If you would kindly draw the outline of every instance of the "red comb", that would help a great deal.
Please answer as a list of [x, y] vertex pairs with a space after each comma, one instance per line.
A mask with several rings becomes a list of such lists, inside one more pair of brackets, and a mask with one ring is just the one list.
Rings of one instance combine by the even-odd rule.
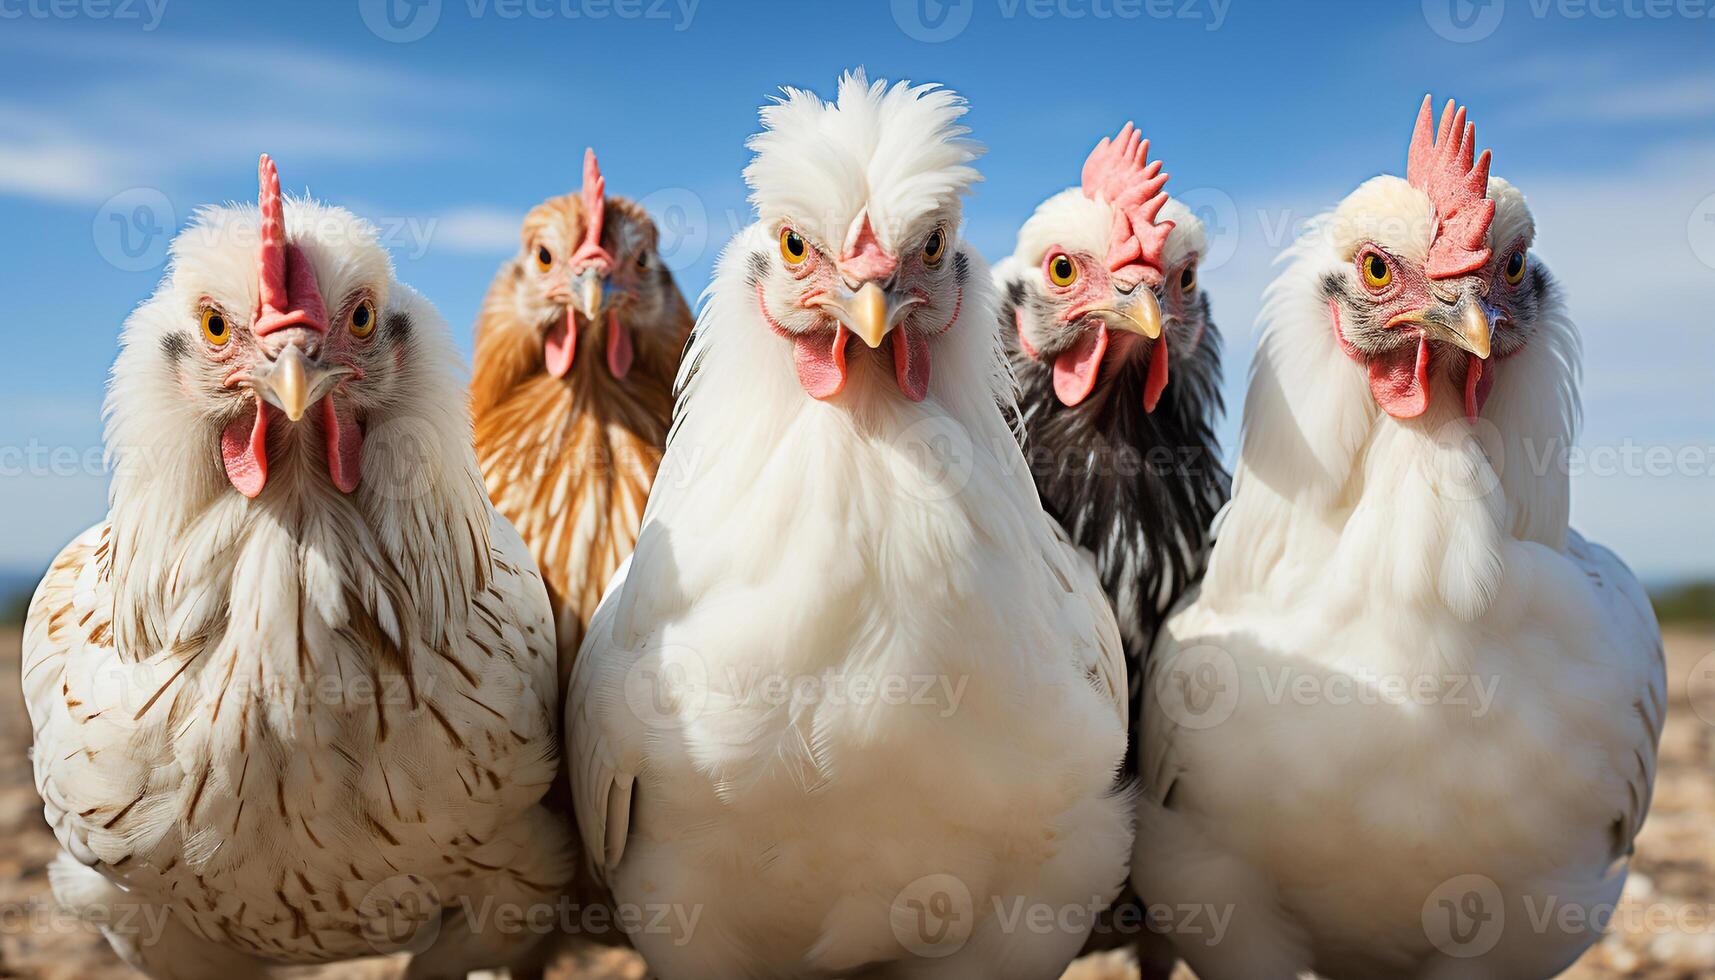
[[1155, 220], [1168, 196], [1161, 190], [1169, 177], [1161, 172], [1161, 162], [1147, 162], [1149, 144], [1129, 121], [1115, 138], [1102, 140], [1087, 158], [1082, 171], [1082, 188], [1085, 195], [1093, 200], [1099, 196], [1113, 211], [1107, 262], [1112, 272], [1138, 263], [1161, 275], [1163, 247], [1175, 223]]
[[1486, 198], [1491, 156], [1487, 148], [1473, 161], [1475, 147], [1474, 124], [1467, 122], [1466, 109], [1449, 100], [1442, 111], [1438, 132], [1432, 134], [1432, 99], [1426, 94], [1418, 116], [1408, 154], [1407, 183], [1427, 193], [1434, 210], [1435, 226], [1424, 270], [1430, 278], [1446, 278], [1464, 275], [1481, 268], [1491, 256], [1486, 237], [1495, 212], [1495, 202]]
[[325, 308], [312, 268], [299, 249], [286, 241], [280, 183], [276, 166], [268, 155], [262, 154], [259, 163], [260, 242], [258, 260], [259, 289], [257, 310], [253, 320], [252, 332], [259, 337], [290, 326], [302, 326], [325, 332], [327, 320]]
[[581, 195], [586, 225], [584, 238], [572, 257], [574, 264], [600, 263], [605, 267], [612, 267], [613, 257], [601, 247], [600, 242], [605, 216], [605, 181], [600, 172], [596, 156], [592, 148], [586, 148]]

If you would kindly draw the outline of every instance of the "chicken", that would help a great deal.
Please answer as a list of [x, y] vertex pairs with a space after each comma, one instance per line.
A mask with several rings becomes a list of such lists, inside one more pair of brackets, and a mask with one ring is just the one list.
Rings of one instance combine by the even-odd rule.
[[486, 500], [471, 447], [456, 352], [445, 324], [424, 298], [396, 279], [373, 226], [340, 209], [282, 197], [274, 162], [261, 157], [259, 207], [207, 207], [173, 243], [171, 266], [159, 288], [126, 322], [106, 406], [108, 448], [118, 461], [107, 519], [75, 540], [56, 559], [29, 607], [22, 678], [33, 730], [36, 783], [64, 853], [52, 870], [60, 902], [101, 924], [121, 958], [157, 977], [232, 979], [275, 965], [337, 961], [403, 948], [417, 953], [409, 975], [445, 977], [529, 960], [534, 935], [480, 928], [460, 909], [549, 902], [573, 871], [571, 835], [539, 803], [559, 764], [555, 637], [545, 589], [519, 536]]
[[700, 915], [633, 936], [658, 977], [681, 978], [896, 976], [1030, 978], [1058, 975], [1123, 880], [1131, 843], [1131, 801], [1113, 790], [1125, 746], [1125, 669], [1116, 625], [1094, 574], [1045, 517], [1000, 407], [1010, 397], [986, 267], [958, 235], [962, 195], [977, 177], [957, 95], [932, 85], [871, 83], [858, 71], [842, 78], [835, 102], [793, 88], [765, 109], [746, 175], [758, 217], [725, 248], [691, 342], [665, 462], [687, 477], [656, 484], [636, 551], [600, 606], [574, 668], [566, 718], [578, 822], [587, 849], [622, 904], [662, 903]]
[[[1201, 220], [1163, 191], [1168, 176], [1148, 156], [1149, 143], [1128, 123], [1113, 139], [1103, 139], [1086, 160], [1080, 184], [1048, 198], [1021, 228], [1014, 253], [996, 266], [994, 278], [1001, 297], [999, 324], [1018, 383], [1020, 423], [1026, 457], [1046, 510], [1079, 546], [1089, 550], [1118, 619], [1133, 689], [1128, 694], [1133, 733], [1147, 705], [1140, 701], [1143, 662], [1166, 611], [1202, 573], [1211, 522], [1228, 495], [1228, 481], [1212, 429], [1221, 410], [1220, 336], [1197, 275], [1206, 240]], [[1152, 976], [1171, 972], [1172, 951], [1123, 922], [1145, 922], [1133, 896], [1125, 898], [1134, 907], [1096, 938], [1101, 946], [1136, 939]], [[1135, 772], [1134, 756], [1128, 753], [1126, 775]]]
[[634, 546], [645, 502], [657, 471], [672, 410], [673, 380], [693, 317], [657, 250], [657, 229], [640, 206], [621, 197], [608, 198], [593, 149], [586, 152], [582, 193], [553, 198], [533, 208], [523, 223], [521, 252], [500, 269], [479, 314], [471, 400], [478, 454], [490, 496], [503, 515], [515, 524], [542, 569], [554, 609], [564, 677], [609, 578]]
[[1179, 952], [1204, 979], [1295, 976], [1546, 977], [1560, 972], [1594, 941], [1621, 891], [1634, 839], [1649, 807], [1664, 707], [1664, 665], [1658, 625], [1636, 577], [1611, 553], [1568, 528], [1568, 470], [1552, 462], [1572, 444], [1578, 411], [1578, 339], [1558, 287], [1532, 251], [1535, 222], [1522, 194], [1475, 155], [1475, 129], [1450, 102], [1436, 130], [1426, 98], [1411, 143], [1405, 177], [1373, 177], [1310, 227], [1267, 295], [1233, 498], [1202, 584], [1167, 621], [1149, 663], [1140, 778], [1144, 789], [1133, 883], [1153, 901], [1231, 909], [1225, 937], [1177, 935]]
[[1202, 224], [1184, 205], [1163, 193], [1160, 163], [1146, 163], [1148, 145], [1129, 124], [1113, 140], [1103, 139], [1085, 165], [1083, 182], [1046, 200], [1020, 230], [1016, 251], [996, 267], [1001, 330], [1019, 387], [1018, 404], [1027, 457], [1045, 508], [1080, 546], [1092, 552], [1119, 621], [1135, 689], [1158, 624], [1179, 594], [1201, 574], [1209, 525], [1227, 496], [1227, 477], [1212, 430], [1222, 406], [1219, 334], [1197, 272], [1206, 241]]

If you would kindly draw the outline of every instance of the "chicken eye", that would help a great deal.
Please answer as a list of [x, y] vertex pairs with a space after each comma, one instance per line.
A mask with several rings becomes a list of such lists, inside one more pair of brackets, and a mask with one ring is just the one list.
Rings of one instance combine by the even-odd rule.
[[788, 228], [782, 230], [780, 237], [780, 251], [784, 260], [788, 265], [795, 266], [802, 264], [808, 257], [808, 247], [806, 241], [796, 232]]
[[349, 317], [349, 328], [351, 333], [358, 338], [366, 338], [373, 334], [376, 326], [377, 316], [373, 300], [365, 298], [354, 307]]
[[1379, 252], [1369, 251], [1361, 258], [1360, 264], [1364, 281], [1371, 289], [1378, 290], [1385, 288], [1392, 282], [1392, 270], [1385, 258]]
[[1047, 265], [1047, 274], [1050, 280], [1055, 286], [1062, 287], [1070, 286], [1078, 278], [1078, 270], [1076, 265], [1066, 253], [1058, 253], [1050, 259]]
[[1181, 275], [1180, 286], [1182, 293], [1188, 296], [1195, 292], [1198, 280], [1196, 270], [1194, 266], [1187, 266]]
[[938, 228], [933, 230], [926, 240], [923, 247], [923, 262], [933, 268], [939, 264], [946, 252], [946, 237], [942, 229]]
[[553, 256], [550, 250], [545, 246], [539, 246], [535, 254], [535, 260], [538, 270], [545, 272], [549, 270], [553, 263]]
[[1524, 248], [1513, 251], [1508, 257], [1504, 269], [1504, 275], [1507, 282], [1512, 285], [1517, 285], [1522, 281], [1526, 267], [1526, 257]]
[[201, 328], [206, 339], [213, 345], [217, 347], [226, 345], [230, 340], [232, 331], [225, 317], [218, 311], [212, 308], [205, 308], [202, 312], [200, 318]]
[[649, 266], [649, 252], [645, 250], [639, 252], [636, 260], [636, 264], [639, 269], [647, 269]]

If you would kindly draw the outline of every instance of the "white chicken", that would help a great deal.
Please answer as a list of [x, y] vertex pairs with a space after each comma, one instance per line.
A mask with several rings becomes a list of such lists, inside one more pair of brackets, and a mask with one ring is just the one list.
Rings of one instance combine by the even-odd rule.
[[758, 218], [724, 250], [682, 369], [676, 421], [635, 552], [599, 608], [575, 665], [568, 706], [569, 752], [580, 831], [623, 908], [660, 908], [632, 938], [661, 978], [840, 977], [1036, 978], [1057, 976], [1123, 881], [1131, 844], [1131, 802], [1112, 785], [1126, 747], [1124, 665], [1116, 626], [1091, 567], [1050, 529], [1001, 408], [1009, 393], [986, 268], [956, 235], [977, 149], [962, 138], [963, 101], [945, 88], [869, 82], [860, 71], [842, 78], [834, 103], [795, 89], [764, 110], [747, 176]]
[[1295, 976], [1548, 977], [1567, 967], [1597, 937], [1622, 888], [1632, 844], [1649, 805], [1666, 692], [1659, 632], [1644, 590], [1618, 558], [1568, 528], [1567, 452], [1578, 415], [1578, 339], [1555, 283], [1530, 250], [1536, 229], [1522, 194], [1474, 156], [1475, 130], [1449, 102], [1436, 133], [1426, 98], [1411, 143], [1406, 179], [1382, 175], [1364, 183], [1299, 241], [1266, 299], [1264, 333], [1251, 381], [1234, 495], [1201, 587], [1169, 620], [1151, 658], [1147, 683], [1154, 700], [1141, 742], [1142, 805], [1133, 883], [1153, 901], [1230, 910], [1225, 935], [1175, 933], [1178, 951], [1205, 979]]
[[52, 871], [63, 904], [101, 923], [121, 958], [156, 977], [232, 980], [278, 965], [336, 961], [404, 948], [416, 953], [409, 975], [447, 977], [528, 959], [540, 934], [482, 926], [486, 914], [553, 901], [572, 868], [571, 834], [539, 804], [558, 766], [556, 643], [545, 589], [519, 536], [487, 503], [475, 457], [450, 331], [429, 303], [397, 280], [373, 227], [344, 210], [282, 197], [273, 161], [262, 157], [260, 207], [209, 207], [175, 240], [167, 278], [127, 321], [106, 407], [108, 449], [118, 460], [109, 516], [58, 556], [32, 602], [24, 638], [23, 683], [34, 732], [35, 780], [64, 853]]

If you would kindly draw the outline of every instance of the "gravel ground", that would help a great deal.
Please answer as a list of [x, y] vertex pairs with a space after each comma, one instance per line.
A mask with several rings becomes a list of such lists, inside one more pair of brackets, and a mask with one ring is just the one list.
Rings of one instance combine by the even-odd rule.
[[[1640, 837], [1630, 882], [1610, 935], [1564, 976], [1573, 980], [1628, 977], [1649, 980], [1715, 980], [1715, 633], [1675, 631], [1668, 638], [1671, 701], [1652, 811]], [[30, 732], [18, 688], [18, 633], [0, 631], [0, 673], [6, 677], [0, 699], [0, 979], [107, 980], [134, 975], [115, 960], [99, 935], [54, 913], [45, 870], [57, 847], [41, 815], [26, 755]], [[560, 962], [550, 974], [556, 980], [641, 980], [645, 971], [630, 954], [609, 951]], [[1082, 980], [1120, 980], [1137, 976], [1121, 956], [1078, 964], [1068, 976]], [[307, 977], [389, 978], [397, 974], [397, 963], [377, 962], [298, 974]]]

